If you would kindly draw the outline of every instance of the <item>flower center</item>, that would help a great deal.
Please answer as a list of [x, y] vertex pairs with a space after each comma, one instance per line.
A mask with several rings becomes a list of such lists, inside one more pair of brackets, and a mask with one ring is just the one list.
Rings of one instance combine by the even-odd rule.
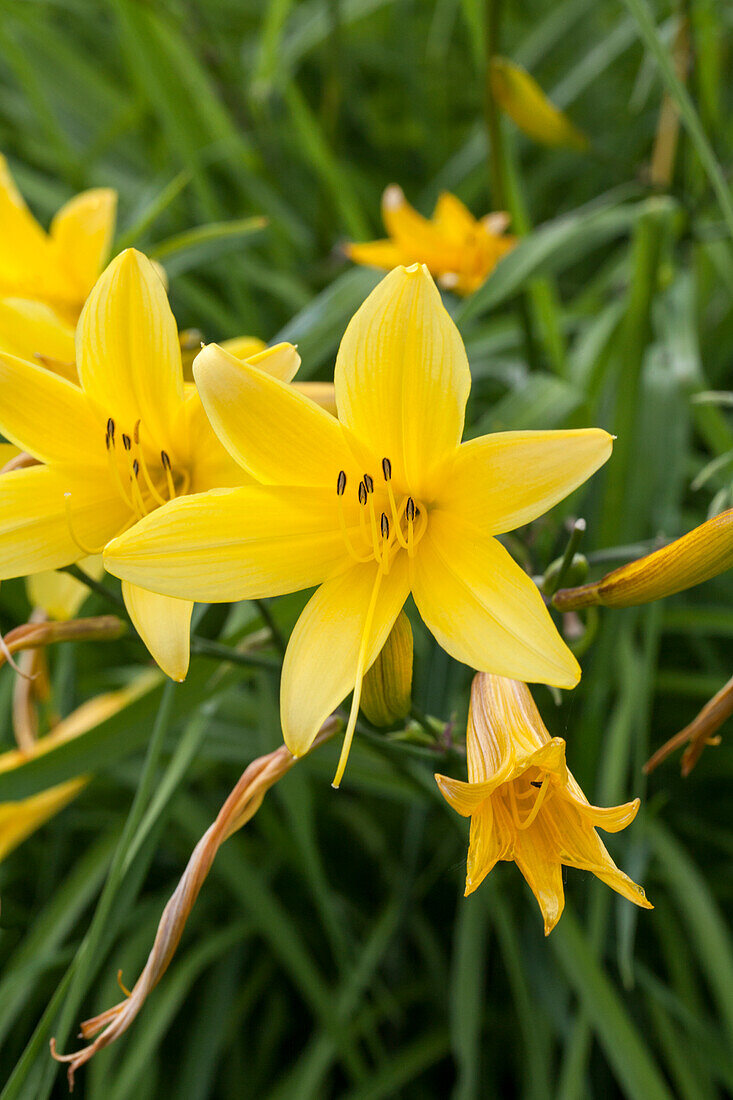
[[[187, 471], [174, 472], [168, 453], [164, 450], [159, 451], [159, 461], [149, 462], [146, 458], [145, 448], [141, 444], [141, 420], [136, 421], [132, 436], [122, 432], [118, 438], [114, 419], [110, 417], [106, 423], [105, 444], [111, 482], [131, 512], [130, 520], [121, 530], [126, 530], [138, 520], [175, 497], [186, 493], [191, 482]], [[94, 548], [86, 546], [74, 530], [72, 519], [72, 492], [65, 492], [64, 498], [67, 523], [72, 539], [82, 552], [88, 555], [99, 554], [104, 547]]]
[[354, 501], [346, 501], [347, 477], [344, 469], [339, 472], [336, 487], [339, 523], [348, 553], [355, 562], [376, 561], [383, 573], [387, 574], [397, 554], [403, 549], [413, 558], [417, 546], [427, 527], [428, 517], [427, 508], [411, 496], [403, 493], [398, 500], [393, 490], [391, 461], [386, 456], [381, 462], [382, 482], [375, 487], [374, 478], [368, 473], [364, 474], [357, 487], [358, 522], [348, 525], [347, 520], [347, 507], [353, 516]]
[[[514, 824], [518, 830], [526, 830], [535, 820], [549, 792], [549, 774], [536, 771], [537, 778], [529, 779], [525, 784], [526, 775], [508, 784], [509, 805]], [[522, 803], [521, 810], [526, 816], [521, 816], [519, 803]]]

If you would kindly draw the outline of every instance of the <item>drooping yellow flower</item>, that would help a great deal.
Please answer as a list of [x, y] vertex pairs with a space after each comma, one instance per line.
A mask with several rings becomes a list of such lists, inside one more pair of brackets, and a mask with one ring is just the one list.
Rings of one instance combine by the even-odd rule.
[[12, 179], [5, 158], [0, 155], [0, 349], [30, 360], [39, 359], [68, 377], [74, 378], [74, 328], [83, 304], [108, 259], [115, 227], [117, 195], [113, 189], [98, 188], [80, 193], [58, 210], [47, 234], [32, 215]]
[[[77, 333], [78, 386], [24, 359], [0, 353], [0, 432], [43, 464], [0, 475], [0, 577], [21, 576], [63, 566], [100, 552], [106, 541], [173, 497], [218, 486], [241, 484], [247, 478], [213, 434], [194, 386], [184, 386], [177, 329], [160, 277], [148, 258], [129, 249], [111, 263], [95, 285], [81, 315]], [[161, 668], [176, 680], [185, 677], [189, 659], [190, 601], [163, 597], [126, 582], [122, 592], [133, 623]], [[293, 346], [282, 344], [255, 355], [246, 366], [256, 374], [268, 371], [289, 382], [300, 362]]]
[[581, 151], [586, 150], [590, 144], [587, 137], [573, 124], [569, 118], [550, 101], [534, 78], [523, 67], [505, 58], [497, 56], [491, 58], [490, 71], [491, 90], [498, 104], [525, 134], [539, 143], [551, 146], [568, 146]]
[[377, 657], [410, 591], [426, 624], [448, 653], [474, 667], [566, 687], [576, 684], [581, 670], [555, 628], [536, 587], [495, 536], [531, 521], [587, 479], [609, 456], [613, 440], [600, 429], [502, 433], [461, 443], [470, 374], [463, 343], [425, 266], [395, 269], [376, 288], [349, 323], [337, 357], [335, 383], [338, 420], [289, 387], [232, 358], [214, 344], [202, 350], [193, 370], [210, 422], [234, 458], [262, 484], [179, 499], [106, 546], [105, 567], [131, 584], [150, 586], [172, 597], [217, 601], [270, 596], [320, 585], [295, 626], [283, 666], [281, 710], [285, 741], [293, 755], [304, 755], [326, 716], [354, 689], [353, 703], [336, 780], [340, 780], [354, 729], [363, 675]]
[[712, 518], [678, 539], [652, 553], [621, 566], [597, 581], [573, 588], [563, 589], [556, 593], [553, 601], [559, 610], [572, 610], [595, 605], [614, 607], [629, 607], [661, 599], [702, 583], [733, 567], [733, 509], [729, 509]]
[[477, 220], [458, 198], [447, 192], [440, 195], [431, 220], [424, 218], [406, 200], [400, 186], [392, 185], [385, 190], [382, 200], [382, 216], [389, 238], [372, 242], [346, 245], [346, 253], [356, 263], [388, 270], [400, 264], [424, 263], [442, 287], [463, 295], [471, 294], [485, 281], [501, 258], [515, 246], [516, 238], [505, 234], [509, 217], [504, 213], [494, 213]]
[[531, 887], [543, 914], [546, 936], [558, 922], [564, 907], [562, 865], [591, 872], [617, 892], [641, 907], [652, 908], [642, 889], [618, 869], [595, 830], [617, 832], [632, 822], [639, 808], [639, 799], [610, 809], [591, 806], [565, 764], [565, 741], [549, 735], [526, 684], [502, 677], [478, 673], [473, 682], [467, 734], [468, 783], [438, 774], [435, 778], [444, 797], [458, 813], [471, 819], [465, 895], [473, 893], [499, 860], [514, 861]]

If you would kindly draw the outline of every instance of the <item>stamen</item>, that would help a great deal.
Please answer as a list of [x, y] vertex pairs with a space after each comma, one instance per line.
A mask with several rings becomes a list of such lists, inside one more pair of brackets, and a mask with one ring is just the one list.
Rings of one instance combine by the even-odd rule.
[[374, 504], [373, 492], [368, 491], [369, 514], [373, 552], [374, 557], [378, 564], [382, 565], [382, 556], [380, 550], [379, 535], [377, 527], [376, 516]]
[[71, 515], [71, 509], [70, 505], [72, 493], [68, 491], [64, 493], [64, 503], [67, 526], [71, 537], [76, 546], [87, 556], [92, 556], [100, 554], [104, 548], [104, 544], [98, 548], [91, 548], [87, 546], [79, 539], [74, 530]]
[[405, 513], [408, 525], [407, 548], [409, 557], [414, 557], [415, 550], [414, 537], [415, 504], [413, 498], [409, 497], [406, 504]]
[[360, 482], [358, 492], [359, 502], [362, 506], [366, 505], [367, 501], [367, 491], [363, 481]]
[[384, 479], [388, 483], [391, 479], [392, 473], [392, 469], [390, 460], [385, 456], [382, 461], [382, 467]]
[[549, 775], [545, 773], [533, 806], [529, 814], [521, 824], [518, 824], [518, 828], [525, 831], [533, 822], [537, 816], [545, 798], [549, 788]]
[[165, 471], [169, 496], [170, 500], [174, 499], [176, 495], [171, 469], [171, 464], [170, 459], [166, 451], [162, 449], [161, 454], [161, 462]]
[[[396, 537], [400, 545], [404, 549], [408, 549], [408, 544], [402, 532], [401, 525], [401, 521], [405, 506], [404, 499], [399, 511], [397, 508], [390, 480], [387, 480], [387, 489]], [[382, 462], [390, 462], [387, 458]], [[390, 477], [391, 475], [391, 464], [390, 466]]]
[[365, 486], [367, 493], [373, 494], [374, 490], [374, 484], [373, 480], [369, 474], [364, 474], [363, 478], [363, 482]]
[[122, 439], [124, 449], [128, 452], [131, 450], [131, 440], [130, 436], [123, 432]]
[[415, 518], [415, 514], [416, 510], [414, 501], [412, 497], [409, 497], [406, 504], [405, 513], [408, 522], [412, 523]]
[[381, 530], [382, 538], [386, 540], [389, 538], [389, 521], [387, 515], [383, 512], [381, 515]]
[[137, 482], [137, 475], [134, 468], [135, 464], [131, 456], [131, 440], [128, 435], [123, 434], [122, 438], [128, 475], [130, 484], [130, 492], [132, 499], [132, 507], [141, 517], [147, 514], [148, 510], [145, 506], [139, 486]]
[[126, 505], [135, 511], [135, 506], [131, 497], [128, 493], [124, 485], [119, 469], [114, 448], [114, 421], [110, 418], [107, 425], [106, 444], [109, 468], [111, 476], [117, 487]]
[[337, 504], [340, 529], [350, 555], [354, 560], [361, 563], [366, 562], [371, 560], [371, 554], [365, 557], [360, 555], [354, 547], [348, 532], [344, 513], [343, 496], [346, 485], [346, 476], [345, 471], [341, 470], [338, 476], [337, 483]]
[[378, 570], [376, 576], [364, 624], [357, 661], [354, 689], [349, 717], [337, 769], [332, 785], [336, 789], [340, 786], [349, 754], [358, 715], [363, 679], [365, 672], [366, 655], [383, 571]]
[[141, 422], [138, 418], [134, 428], [134, 441], [138, 449], [139, 458], [144, 480], [149, 491], [159, 505], [166, 503], [165, 499], [157, 490], [148, 469], [143, 449], [140, 445], [140, 426]]

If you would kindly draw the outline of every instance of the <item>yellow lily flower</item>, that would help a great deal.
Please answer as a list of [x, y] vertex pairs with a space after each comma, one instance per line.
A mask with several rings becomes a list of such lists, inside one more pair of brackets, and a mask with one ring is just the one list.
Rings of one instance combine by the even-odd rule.
[[465, 895], [474, 892], [499, 860], [515, 861], [536, 897], [544, 919], [546, 936], [559, 921], [564, 907], [562, 865], [593, 872], [604, 883], [640, 907], [652, 908], [642, 888], [618, 869], [595, 830], [618, 832], [632, 822], [639, 808], [639, 798], [618, 807], [601, 808], [590, 805], [565, 763], [565, 740], [550, 737], [526, 684], [501, 677], [478, 673], [473, 682], [466, 743], [469, 781], [464, 782], [442, 775], [434, 776], [443, 795], [458, 813], [471, 819]]
[[501, 258], [515, 246], [517, 238], [504, 234], [508, 224], [508, 214], [494, 213], [477, 220], [457, 197], [447, 192], [440, 195], [431, 220], [424, 218], [406, 200], [400, 186], [392, 185], [385, 190], [382, 200], [382, 218], [390, 239], [359, 244], [351, 243], [345, 246], [346, 254], [356, 263], [388, 270], [402, 264], [422, 263], [426, 265], [441, 286], [461, 295], [470, 295], [485, 281]]
[[[184, 385], [177, 329], [160, 276], [147, 258], [130, 248], [112, 261], [92, 290], [78, 323], [76, 356], [79, 386], [22, 358], [0, 353], [0, 431], [42, 464], [0, 475], [0, 577], [7, 578], [58, 568], [100, 551], [107, 541], [168, 500], [185, 493], [238, 484], [247, 479], [213, 433], [194, 387]], [[167, 598], [125, 582], [122, 593], [134, 625], [161, 668], [176, 681], [184, 678], [188, 667], [191, 601]], [[256, 374], [267, 371], [288, 382], [300, 364], [294, 347], [282, 344], [255, 355], [244, 365]]]
[[363, 676], [379, 654], [410, 591], [427, 626], [448, 652], [471, 666], [566, 687], [576, 685], [580, 667], [558, 634], [536, 587], [494, 536], [530, 522], [587, 479], [609, 456], [613, 439], [601, 430], [501, 433], [460, 444], [471, 377], [463, 343], [425, 266], [395, 269], [380, 283], [348, 324], [334, 369], [338, 421], [298, 392], [209, 344], [198, 357], [193, 370], [210, 422], [234, 458], [261, 484], [177, 500], [107, 545], [105, 567], [131, 584], [142, 584], [174, 597], [215, 601], [271, 596], [320, 584], [294, 629], [283, 666], [281, 705], [284, 740], [294, 756], [306, 753], [323, 721], [353, 688], [354, 696], [335, 784], [341, 779], [355, 725]]
[[37, 358], [67, 377], [74, 378], [74, 328], [83, 304], [108, 259], [115, 226], [117, 195], [113, 189], [98, 188], [82, 192], [63, 206], [53, 218], [49, 232], [45, 232], [32, 215], [15, 185], [4, 157], [0, 156], [0, 348], [30, 360]]

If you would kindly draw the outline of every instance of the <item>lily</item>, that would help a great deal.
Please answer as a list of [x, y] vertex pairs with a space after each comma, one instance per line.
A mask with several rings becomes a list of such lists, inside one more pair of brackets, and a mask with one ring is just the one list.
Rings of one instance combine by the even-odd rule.
[[470, 373], [463, 342], [425, 266], [397, 267], [378, 285], [347, 326], [336, 360], [335, 390], [338, 420], [281, 382], [209, 345], [199, 355], [193, 369], [201, 398], [216, 433], [243, 469], [260, 483], [176, 500], [106, 545], [105, 567], [128, 583], [149, 587], [176, 598], [224, 601], [277, 595], [319, 585], [292, 632], [283, 667], [280, 708], [285, 742], [295, 756], [306, 754], [324, 719], [354, 690], [335, 786], [341, 779], [355, 728], [363, 676], [379, 654], [410, 592], [428, 628], [452, 656], [476, 668], [571, 688], [580, 677], [579, 665], [560, 637], [535, 585], [495, 536], [531, 521], [587, 479], [610, 456], [612, 438], [602, 430], [500, 433], [461, 443]]
[[507, 214], [498, 211], [477, 220], [457, 197], [447, 192], [440, 194], [431, 220], [424, 218], [407, 201], [400, 187], [392, 184], [385, 190], [382, 200], [382, 217], [389, 239], [359, 244], [352, 243], [345, 246], [346, 253], [355, 263], [389, 270], [400, 264], [424, 263], [442, 287], [461, 295], [470, 295], [487, 279], [500, 259], [516, 245], [516, 238], [505, 234], [509, 219]]
[[642, 888], [619, 870], [596, 832], [596, 828], [615, 833], [630, 824], [638, 813], [639, 799], [614, 808], [592, 807], [566, 766], [564, 739], [550, 737], [526, 685], [504, 677], [479, 674], [473, 680], [467, 735], [468, 783], [442, 775], [434, 776], [444, 797], [458, 813], [471, 819], [465, 895], [473, 893], [500, 859], [516, 863], [534, 894], [543, 914], [545, 935], [555, 927], [564, 909], [563, 865], [590, 871], [615, 891], [642, 908], [652, 908]]
[[[104, 543], [171, 499], [217, 486], [237, 485], [248, 479], [213, 434], [194, 386], [184, 384], [178, 333], [162, 281], [152, 262], [131, 248], [115, 258], [94, 286], [81, 315], [75, 340], [79, 385], [22, 358], [0, 353], [0, 432], [39, 463], [0, 475], [0, 578], [23, 576], [65, 566], [102, 551]], [[189, 664], [191, 601], [162, 597], [135, 584], [123, 583], [122, 593], [133, 624], [160, 667], [176, 681], [184, 678]], [[288, 382], [300, 364], [293, 345], [281, 344], [252, 356], [247, 365], [256, 374], [267, 370]]]
[[14, 182], [4, 157], [0, 156], [0, 348], [30, 360], [35, 358], [63, 375], [74, 378], [74, 327], [87, 297], [109, 258], [116, 218], [117, 193], [110, 188], [96, 188], [82, 192], [61, 207], [53, 219], [48, 234], [39, 224], [29, 210]]

